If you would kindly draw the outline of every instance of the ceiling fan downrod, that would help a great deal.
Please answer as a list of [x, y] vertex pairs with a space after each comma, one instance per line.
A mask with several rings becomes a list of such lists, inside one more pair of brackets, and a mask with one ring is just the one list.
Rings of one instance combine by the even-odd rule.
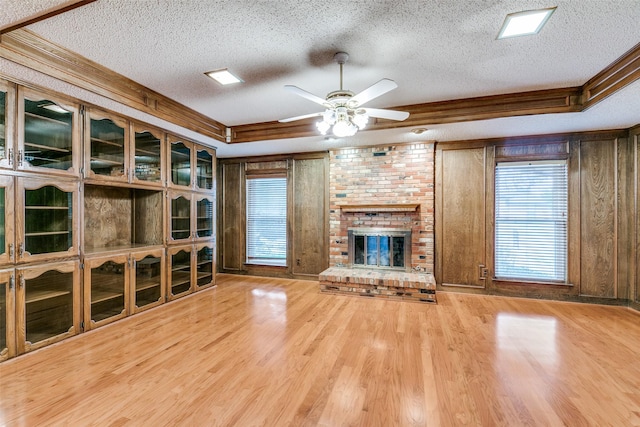
[[348, 61], [349, 57], [349, 55], [345, 52], [337, 52], [334, 56], [334, 61], [338, 63], [340, 68], [340, 91], [343, 91], [343, 65]]

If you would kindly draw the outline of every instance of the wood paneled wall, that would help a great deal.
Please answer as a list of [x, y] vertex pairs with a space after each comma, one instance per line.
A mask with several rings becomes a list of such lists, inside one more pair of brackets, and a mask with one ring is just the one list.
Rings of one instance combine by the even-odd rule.
[[[221, 220], [218, 225], [218, 251], [220, 272], [242, 274], [310, 279], [317, 279], [318, 274], [328, 267], [328, 182], [329, 166], [328, 153], [310, 153], [271, 157], [220, 159], [218, 169], [219, 195], [218, 216]], [[245, 181], [247, 175], [256, 174], [263, 175], [273, 173], [287, 173], [289, 206], [288, 215], [288, 267], [263, 266], [246, 264]]]
[[[608, 131], [579, 134], [501, 139], [468, 142], [440, 143], [436, 149], [436, 221], [437, 264], [436, 277], [440, 289], [463, 289], [473, 292], [625, 304], [632, 300], [638, 301], [637, 278], [640, 272], [637, 259], [638, 225], [640, 221], [636, 205], [640, 159], [638, 157], [638, 132]], [[504, 161], [543, 160], [545, 159], [566, 159], [568, 163], [569, 195], [568, 266], [568, 283], [561, 285], [501, 281], [493, 278], [494, 200], [494, 172], [496, 163]], [[483, 264], [486, 269], [486, 279], [481, 278]]]

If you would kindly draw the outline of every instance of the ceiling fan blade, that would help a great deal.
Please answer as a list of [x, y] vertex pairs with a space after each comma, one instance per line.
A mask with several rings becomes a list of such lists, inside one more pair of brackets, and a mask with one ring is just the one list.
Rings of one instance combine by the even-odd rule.
[[357, 94], [350, 99], [350, 103], [355, 103], [355, 107], [362, 105], [367, 102], [388, 92], [398, 87], [398, 85], [392, 80], [384, 78], [379, 81], [368, 88]]
[[387, 119], [391, 120], [402, 121], [408, 118], [410, 114], [408, 112], [404, 112], [395, 110], [382, 109], [370, 108], [363, 108], [370, 117]]
[[331, 104], [324, 99], [319, 97], [296, 86], [290, 85], [285, 85], [284, 88], [289, 91], [300, 96], [309, 100], [325, 107], [330, 108]]
[[290, 122], [304, 119], [313, 117], [322, 116], [324, 112], [316, 112], [318, 113], [314, 113], [303, 115], [297, 116], [289, 118], [278, 120], [281, 123], [286, 123]]

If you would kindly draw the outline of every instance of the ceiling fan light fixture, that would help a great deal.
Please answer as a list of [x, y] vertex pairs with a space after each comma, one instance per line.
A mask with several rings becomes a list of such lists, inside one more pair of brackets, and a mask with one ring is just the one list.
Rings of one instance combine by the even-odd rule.
[[331, 125], [324, 120], [317, 122], [316, 125], [317, 129], [321, 132], [322, 135], [326, 135], [327, 131], [331, 128]]
[[368, 122], [369, 118], [369, 117], [365, 110], [363, 109], [359, 109], [354, 112], [354, 115], [352, 120], [355, 125], [360, 129], [358, 130], [363, 130], [366, 126]]
[[358, 129], [355, 125], [348, 120], [341, 120], [339, 119], [333, 127], [333, 134], [338, 137], [346, 137], [355, 135]]

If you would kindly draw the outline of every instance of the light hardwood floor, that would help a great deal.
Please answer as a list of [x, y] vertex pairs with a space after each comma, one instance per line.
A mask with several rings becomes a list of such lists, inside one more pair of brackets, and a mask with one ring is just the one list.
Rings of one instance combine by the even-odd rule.
[[640, 425], [640, 314], [625, 308], [496, 297], [438, 293], [438, 306], [319, 294], [317, 282], [219, 275], [219, 288], [207, 290], [35, 352], [0, 364], [0, 425], [17, 426], [67, 425], [72, 426], [299, 426], [310, 425], [411, 426], [523, 426], [617, 426]]

